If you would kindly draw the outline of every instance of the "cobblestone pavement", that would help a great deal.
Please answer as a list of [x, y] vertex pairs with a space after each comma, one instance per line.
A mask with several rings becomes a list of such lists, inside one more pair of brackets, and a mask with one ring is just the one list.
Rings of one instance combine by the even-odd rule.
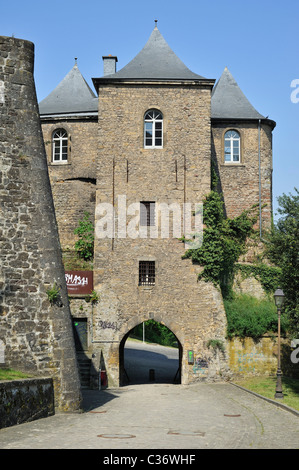
[[0, 449], [7, 449], [299, 449], [299, 417], [243, 390], [228, 383], [219, 384], [199, 384], [189, 385], [155, 384], [137, 385], [99, 391], [84, 391], [84, 413], [61, 414], [8, 428], [0, 429]]

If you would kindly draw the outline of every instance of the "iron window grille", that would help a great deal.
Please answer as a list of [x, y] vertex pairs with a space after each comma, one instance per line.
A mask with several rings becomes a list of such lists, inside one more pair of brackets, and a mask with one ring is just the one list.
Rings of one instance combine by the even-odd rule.
[[150, 286], [155, 285], [155, 261], [140, 261], [139, 264], [139, 285], [144, 286]]
[[237, 131], [233, 130], [230, 130], [225, 133], [224, 140], [224, 154], [225, 162], [234, 163], [240, 163], [240, 135]]
[[57, 129], [57, 130], [53, 132], [52, 138], [53, 156], [53, 162], [64, 162], [68, 160], [68, 135], [65, 129]]
[[146, 112], [144, 119], [144, 148], [163, 148], [163, 116], [161, 112], [157, 110], [150, 110]]
[[140, 201], [140, 226], [155, 226], [155, 202], [146, 201], [142, 201], [141, 203]]

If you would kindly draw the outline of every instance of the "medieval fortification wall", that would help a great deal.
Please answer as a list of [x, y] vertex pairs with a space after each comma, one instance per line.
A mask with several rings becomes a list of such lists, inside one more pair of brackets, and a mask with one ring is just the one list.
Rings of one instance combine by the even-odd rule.
[[[8, 37], [0, 37], [0, 177], [1, 211], [0, 239], [1, 243], [0, 258], [1, 271], [0, 276], [0, 341], [4, 344], [5, 366], [14, 367], [39, 376], [50, 376], [54, 378], [56, 406], [64, 410], [74, 410], [80, 406], [80, 388], [65, 280], [46, 158], [40, 124], [33, 74], [34, 58], [34, 44], [25, 40]], [[47, 292], [55, 283], [59, 289], [59, 296], [55, 303], [50, 303]]]

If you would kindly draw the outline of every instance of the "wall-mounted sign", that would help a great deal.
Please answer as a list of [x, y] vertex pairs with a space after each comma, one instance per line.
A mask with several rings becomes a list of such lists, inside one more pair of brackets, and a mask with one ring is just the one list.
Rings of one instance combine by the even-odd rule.
[[194, 352], [191, 350], [189, 350], [188, 353], [188, 364], [194, 364]]
[[66, 271], [65, 274], [66, 281], [68, 293], [70, 295], [87, 295], [92, 293], [93, 287], [93, 271]]

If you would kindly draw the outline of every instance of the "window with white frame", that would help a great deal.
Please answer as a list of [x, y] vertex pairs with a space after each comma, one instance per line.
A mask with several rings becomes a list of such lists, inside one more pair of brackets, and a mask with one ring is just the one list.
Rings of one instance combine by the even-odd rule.
[[146, 112], [144, 119], [144, 148], [163, 148], [163, 116], [161, 112], [153, 109]]
[[233, 130], [230, 130], [225, 133], [224, 140], [224, 159], [225, 163], [240, 163], [241, 159], [241, 154], [240, 135], [237, 131]]
[[61, 128], [55, 130], [52, 135], [52, 144], [53, 152], [52, 161], [58, 163], [63, 162], [67, 162], [68, 158], [68, 134], [66, 130]]

